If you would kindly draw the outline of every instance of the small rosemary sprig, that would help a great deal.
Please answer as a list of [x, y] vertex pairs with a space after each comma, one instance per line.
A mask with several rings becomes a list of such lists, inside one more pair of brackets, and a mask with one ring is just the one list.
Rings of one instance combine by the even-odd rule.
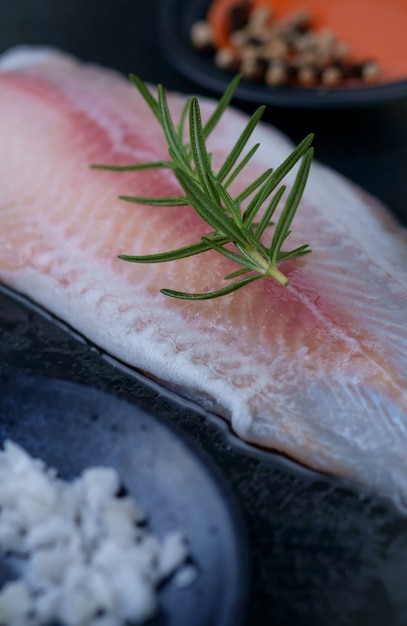
[[[216, 173], [212, 167], [211, 156], [206, 147], [206, 140], [217, 124], [228, 105], [238, 84], [240, 76], [234, 78], [209, 119], [203, 125], [198, 101], [196, 97], [189, 98], [184, 107], [179, 124], [175, 125], [170, 113], [164, 88], [159, 84], [156, 98], [141, 79], [131, 74], [130, 79], [143, 97], [162, 127], [168, 144], [169, 160], [123, 166], [93, 165], [94, 168], [118, 171], [140, 170], [150, 168], [169, 168], [173, 171], [184, 193], [180, 196], [155, 198], [120, 196], [123, 200], [140, 204], [159, 206], [173, 206], [190, 205], [211, 228], [211, 232], [201, 236], [198, 242], [171, 251], [148, 255], [119, 255], [122, 260], [139, 263], [155, 263], [172, 261], [213, 250], [235, 262], [240, 268], [224, 277], [228, 284], [215, 291], [204, 293], [187, 293], [165, 288], [160, 290], [164, 295], [183, 299], [200, 300], [224, 296], [260, 278], [272, 277], [283, 285], [288, 285], [288, 279], [277, 266], [283, 261], [298, 258], [310, 252], [308, 243], [288, 251], [282, 250], [282, 246], [291, 232], [290, 228], [302, 196], [313, 156], [312, 134], [305, 138], [276, 170], [268, 169], [247, 187], [233, 198], [229, 191], [230, 185], [239, 175], [258, 149], [259, 144], [254, 145], [241, 159], [242, 153], [263, 113], [265, 106], [260, 107], [252, 116], [229, 154]], [[302, 157], [293, 185], [276, 222], [270, 246], [262, 244], [262, 237], [266, 229], [273, 224], [272, 219], [286, 189], [285, 185], [279, 186], [285, 176]], [[188, 129], [188, 141], [183, 140]]]

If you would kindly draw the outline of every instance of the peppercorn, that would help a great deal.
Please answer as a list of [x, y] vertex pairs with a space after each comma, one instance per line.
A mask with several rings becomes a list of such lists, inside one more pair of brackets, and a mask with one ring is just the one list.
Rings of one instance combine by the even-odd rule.
[[336, 65], [331, 65], [322, 70], [321, 77], [321, 82], [324, 86], [331, 87], [336, 87], [342, 82], [343, 78], [343, 73], [340, 68]]
[[244, 0], [231, 7], [228, 14], [228, 28], [230, 33], [240, 29], [244, 27], [247, 23], [249, 19], [250, 11], [250, 0]]
[[255, 57], [251, 58], [250, 57], [246, 58], [242, 58], [240, 70], [244, 78], [254, 81], [263, 81], [264, 79], [268, 64], [264, 59]]
[[287, 67], [285, 63], [281, 60], [275, 59], [277, 60], [271, 61], [265, 73], [265, 83], [268, 85], [273, 87], [286, 84], [288, 77]]
[[308, 87], [313, 86], [317, 83], [318, 77], [318, 68], [313, 64], [305, 64], [297, 68], [297, 74], [296, 74], [298, 82], [301, 86], [305, 86]]
[[368, 60], [362, 64], [362, 78], [365, 82], [370, 83], [377, 82], [380, 76], [380, 68], [377, 62], [373, 60]]
[[215, 57], [215, 64], [219, 69], [228, 71], [234, 73], [240, 72], [241, 59], [239, 55], [231, 48], [221, 48], [216, 51]]
[[197, 22], [192, 26], [191, 33], [191, 40], [194, 48], [200, 52], [209, 53], [213, 53], [215, 50], [213, 34], [212, 30], [208, 22], [202, 20]]

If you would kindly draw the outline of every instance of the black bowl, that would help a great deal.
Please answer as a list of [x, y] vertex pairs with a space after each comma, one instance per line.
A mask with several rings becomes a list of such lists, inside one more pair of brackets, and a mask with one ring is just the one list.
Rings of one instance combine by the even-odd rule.
[[[166, 54], [176, 69], [192, 81], [218, 94], [223, 94], [233, 75], [216, 67], [212, 56], [197, 52], [191, 44], [190, 37], [191, 26], [197, 21], [205, 18], [211, 0], [161, 0], [159, 16], [160, 39]], [[271, 88], [264, 84], [242, 80], [235, 94], [237, 98], [243, 101], [296, 109], [330, 109], [378, 106], [407, 100], [407, 80], [353, 88], [308, 88], [285, 86]]]
[[[0, 369], [0, 446], [9, 439], [22, 446], [28, 453], [55, 468], [63, 479], [76, 478], [86, 467], [107, 465], [116, 469], [126, 489], [146, 510], [149, 526], [159, 537], [174, 529], [181, 529], [188, 539], [191, 555], [198, 572], [197, 578], [189, 588], [181, 589], [170, 583], [159, 591], [160, 612], [148, 624], [152, 626], [236, 626], [245, 624], [249, 584], [249, 562], [246, 532], [239, 508], [227, 483], [212, 461], [177, 428], [158, 417], [114, 394], [67, 380], [20, 371]], [[9, 560], [4, 553], [0, 553], [0, 584], [13, 577]]]

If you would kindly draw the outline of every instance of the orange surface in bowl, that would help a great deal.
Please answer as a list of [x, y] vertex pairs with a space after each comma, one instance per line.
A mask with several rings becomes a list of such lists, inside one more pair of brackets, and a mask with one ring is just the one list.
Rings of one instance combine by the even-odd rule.
[[[311, 13], [313, 29], [332, 28], [338, 38], [350, 44], [352, 57], [357, 60], [376, 59], [382, 68], [382, 81], [394, 81], [407, 79], [407, 0], [252, 0], [252, 6], [272, 6], [276, 19], [284, 18], [297, 10], [307, 8]], [[238, 4], [241, 0], [213, 0], [208, 10], [208, 19], [214, 31], [216, 47], [226, 46], [228, 42], [228, 13], [230, 8]]]

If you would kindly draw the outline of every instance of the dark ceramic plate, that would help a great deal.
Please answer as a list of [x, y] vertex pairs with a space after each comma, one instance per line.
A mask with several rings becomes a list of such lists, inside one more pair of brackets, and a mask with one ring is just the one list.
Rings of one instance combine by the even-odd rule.
[[[110, 465], [118, 471], [127, 490], [142, 504], [148, 515], [149, 529], [160, 535], [177, 527], [186, 533], [199, 574], [192, 586], [182, 590], [169, 583], [160, 592], [161, 612], [148, 626], [235, 626], [244, 623], [248, 583], [247, 553], [245, 532], [232, 495], [215, 468], [178, 430], [121, 398], [87, 386], [54, 378], [3, 370], [0, 374], [0, 441], [11, 439], [21, 445], [31, 454], [57, 469], [62, 478], [68, 479], [78, 476], [84, 468], [96, 465]], [[0, 559], [0, 583], [4, 582], [10, 573], [7, 558]]]
[[[160, 39], [168, 57], [176, 68], [184, 75], [194, 82], [219, 94], [224, 92], [232, 77], [230, 73], [217, 69], [211, 57], [195, 51], [190, 42], [190, 31], [193, 23], [205, 17], [210, 1], [204, 0], [161, 0], [159, 18]], [[292, 87], [271, 88], [265, 85], [242, 80], [236, 92], [236, 97], [243, 101], [258, 103], [281, 107], [311, 109], [343, 108], [376, 106], [407, 99], [407, 80], [397, 82], [359, 88], [335, 89], [311, 89]]]
[[[9, 370], [30, 371], [40, 375], [0, 375], [0, 442], [8, 435], [24, 445], [31, 454], [40, 456], [67, 478], [76, 476], [83, 467], [103, 462], [117, 467], [127, 487], [141, 500], [150, 514], [151, 526], [159, 532], [173, 526], [183, 527], [189, 535], [195, 560], [202, 572], [197, 586], [183, 595], [170, 586], [162, 590], [162, 616], [147, 626], [320, 626], [407, 626], [407, 519], [391, 507], [338, 481], [306, 470], [280, 456], [253, 448], [237, 440], [226, 428], [226, 423], [176, 399], [160, 386], [109, 359], [71, 329], [23, 297], [0, 285], [0, 363]], [[251, 571], [247, 572], [246, 539], [233, 499], [216, 471], [201, 458], [201, 448], [213, 459], [232, 488], [244, 513], [250, 540]], [[172, 463], [173, 459], [182, 466], [176, 486]], [[0, 560], [0, 586], [4, 580], [7, 563]], [[81, 385], [55, 380], [54, 376], [79, 381]], [[178, 436], [178, 427], [188, 438]], [[117, 393], [131, 403], [118, 399]], [[190, 448], [189, 436], [195, 443]], [[138, 409], [141, 405], [148, 415]]]

